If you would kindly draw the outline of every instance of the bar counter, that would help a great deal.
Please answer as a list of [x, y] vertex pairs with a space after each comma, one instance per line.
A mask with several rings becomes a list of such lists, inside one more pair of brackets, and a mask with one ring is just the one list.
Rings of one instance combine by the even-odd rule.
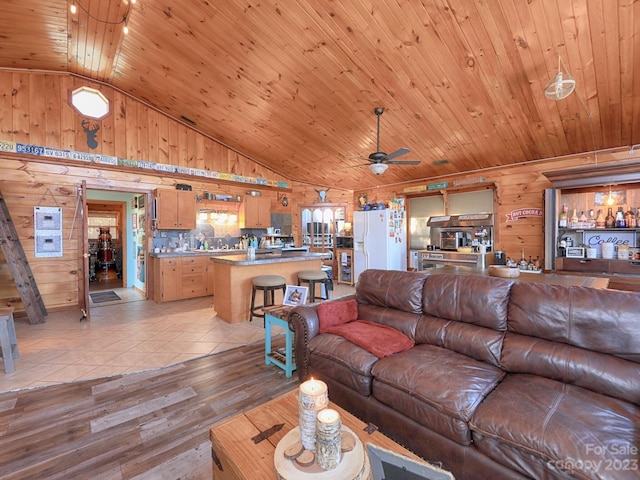
[[[285, 252], [281, 254], [256, 254], [255, 259], [249, 259], [246, 253], [242, 254], [211, 256], [209, 260], [215, 264], [214, 280], [215, 288], [214, 307], [219, 317], [229, 323], [237, 323], [249, 320], [252, 289], [252, 278], [259, 275], [280, 275], [285, 278], [287, 285], [297, 285], [297, 275], [300, 270], [320, 270], [323, 258], [328, 258], [330, 254], [320, 253], [296, 252]], [[282, 293], [276, 292], [275, 304], [282, 304]], [[256, 300], [256, 304], [262, 304], [262, 292], [258, 291]]]
[[[538, 273], [525, 271], [521, 271], [520, 275], [509, 280], [548, 284], [549, 285], [579, 286], [602, 289], [607, 289], [609, 282], [609, 278], [603, 277], [596, 277], [551, 273]], [[443, 266], [445, 267], [434, 268], [422, 271], [421, 273], [436, 274], [478, 275], [489, 276], [488, 270], [462, 266]]]

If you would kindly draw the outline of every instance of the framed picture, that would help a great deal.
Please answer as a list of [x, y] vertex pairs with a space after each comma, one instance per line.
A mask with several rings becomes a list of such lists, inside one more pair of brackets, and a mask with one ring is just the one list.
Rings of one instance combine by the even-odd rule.
[[293, 306], [302, 305], [306, 303], [308, 292], [308, 287], [302, 286], [287, 285], [284, 297], [283, 305]]
[[133, 213], [132, 216], [132, 227], [133, 229], [137, 229], [138, 227], [138, 217], [136, 213]]
[[137, 200], [138, 208], [142, 209], [145, 205], [145, 195], [142, 195], [137, 198]]
[[134, 208], [132, 209], [138, 208], [138, 197], [133, 197], [131, 201], [131, 208]]

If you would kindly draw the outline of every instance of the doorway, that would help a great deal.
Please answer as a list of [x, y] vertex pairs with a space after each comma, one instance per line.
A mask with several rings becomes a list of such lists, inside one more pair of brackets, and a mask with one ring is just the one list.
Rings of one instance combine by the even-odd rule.
[[126, 236], [127, 231], [125, 222], [126, 206], [124, 202], [87, 200], [87, 236], [89, 244], [89, 292], [122, 288], [124, 284], [123, 279], [126, 275], [125, 271], [126, 263], [122, 260], [126, 257], [123, 248], [123, 240]]
[[118, 192], [99, 190], [88, 188], [86, 194], [87, 236], [89, 265], [88, 269], [89, 283], [88, 292], [106, 292], [115, 291], [122, 300], [124, 291], [126, 297], [142, 300], [147, 300], [147, 250], [146, 223], [147, 193], [133, 192]]

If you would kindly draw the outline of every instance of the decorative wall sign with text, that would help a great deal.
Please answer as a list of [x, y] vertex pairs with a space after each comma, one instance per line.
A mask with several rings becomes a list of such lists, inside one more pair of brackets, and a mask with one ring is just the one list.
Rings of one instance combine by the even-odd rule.
[[235, 182], [281, 188], [288, 188], [288, 182], [213, 171], [140, 160], [119, 158], [114, 156], [58, 149], [53, 148], [0, 140], [0, 152], [5, 152], [68, 160], [114, 166], [138, 168], [142, 170], [169, 173], [174, 173]]
[[514, 210], [506, 215], [506, 223], [518, 221], [519, 218], [538, 217], [543, 217], [543, 212], [541, 208], [532, 207], [534, 208], [523, 208]]

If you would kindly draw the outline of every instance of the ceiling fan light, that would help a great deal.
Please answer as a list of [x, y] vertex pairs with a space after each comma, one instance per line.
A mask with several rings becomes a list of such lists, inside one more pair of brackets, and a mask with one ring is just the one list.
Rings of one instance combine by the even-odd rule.
[[388, 165], [383, 163], [373, 163], [369, 165], [369, 170], [370, 168], [371, 172], [377, 175], [380, 175], [385, 172], [388, 167]]

